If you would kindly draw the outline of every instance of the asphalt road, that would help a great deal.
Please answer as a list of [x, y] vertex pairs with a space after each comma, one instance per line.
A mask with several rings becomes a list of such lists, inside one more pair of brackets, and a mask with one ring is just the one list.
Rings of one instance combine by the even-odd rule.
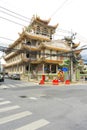
[[87, 86], [86, 84], [80, 85], [73, 85], [59, 86], [45, 85], [39, 86], [38, 84], [34, 83], [30, 83], [21, 81], [11, 80], [5, 80], [5, 84], [4, 82], [0, 87], [0, 130], [48, 130], [87, 130]]

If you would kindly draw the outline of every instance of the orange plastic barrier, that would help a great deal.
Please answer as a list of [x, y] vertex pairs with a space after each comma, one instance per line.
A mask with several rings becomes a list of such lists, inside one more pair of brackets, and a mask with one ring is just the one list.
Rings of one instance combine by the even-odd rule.
[[44, 80], [40, 80], [40, 83], [38, 84], [44, 84]]
[[55, 78], [52, 82], [53, 85], [58, 85], [59, 83], [60, 82], [56, 79]]
[[66, 80], [65, 83], [66, 84], [70, 84], [70, 80]]

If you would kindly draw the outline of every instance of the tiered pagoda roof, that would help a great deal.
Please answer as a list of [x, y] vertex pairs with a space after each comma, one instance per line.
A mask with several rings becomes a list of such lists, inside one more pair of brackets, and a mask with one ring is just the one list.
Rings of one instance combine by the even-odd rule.
[[35, 25], [33, 24], [38, 23], [42, 25], [48, 26], [48, 27], [56, 29], [58, 25], [59, 24], [53, 25], [55, 26], [49, 25], [49, 24], [51, 20], [51, 18], [47, 19], [49, 20], [44, 20], [37, 16], [35, 17], [34, 15], [33, 18], [32, 18], [30, 26]]

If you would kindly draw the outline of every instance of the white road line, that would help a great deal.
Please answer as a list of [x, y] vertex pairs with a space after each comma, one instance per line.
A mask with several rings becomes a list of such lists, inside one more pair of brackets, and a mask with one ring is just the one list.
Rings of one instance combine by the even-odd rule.
[[17, 86], [15, 87], [24, 87], [28, 86], [28, 84], [24, 85], [26, 84], [16, 84]]
[[11, 84], [7, 86], [9, 86], [9, 88], [12, 87], [10, 88], [15, 88], [16, 86]]
[[13, 88], [17, 86], [10, 84], [6, 85], [10, 88]]
[[0, 88], [1, 89], [6, 88], [10, 88], [6, 85], [1, 85]]
[[18, 114], [13, 114], [13, 115], [2, 118], [0, 118], [0, 124], [5, 124], [5, 123], [13, 121], [27, 116], [31, 115], [32, 113], [28, 111], [24, 111], [26, 112], [16, 113]]
[[15, 86], [17, 86], [21, 87], [23, 85], [21, 84], [15, 84]]
[[48, 123], [48, 121], [44, 119], [39, 119], [41, 120], [36, 121], [22, 127], [15, 129], [16, 130], [34, 130], [39, 129], [39, 128], [44, 126], [50, 123], [49, 121]]
[[35, 97], [29, 97], [29, 99], [33, 100], [37, 100], [37, 98]]
[[0, 105], [8, 104], [12, 102], [9, 101], [2, 101], [4, 102], [0, 102]]
[[21, 107], [19, 106], [16, 105], [16, 106], [7, 107], [3, 108], [0, 109], [0, 112], [5, 112], [11, 110], [13, 110]]

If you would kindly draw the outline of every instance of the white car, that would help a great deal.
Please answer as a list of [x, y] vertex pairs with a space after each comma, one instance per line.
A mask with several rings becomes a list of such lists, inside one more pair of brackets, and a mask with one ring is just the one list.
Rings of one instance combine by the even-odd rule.
[[4, 82], [4, 75], [2, 74], [0, 74], [0, 82]]

